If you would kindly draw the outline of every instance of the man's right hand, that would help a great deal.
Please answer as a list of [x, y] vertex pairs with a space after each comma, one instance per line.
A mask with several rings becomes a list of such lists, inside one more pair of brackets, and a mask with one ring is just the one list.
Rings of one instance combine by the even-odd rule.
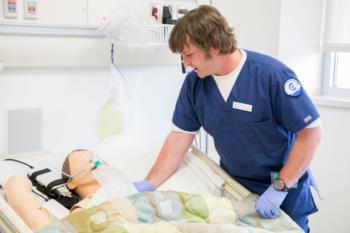
[[153, 191], [155, 191], [155, 187], [150, 181], [146, 180], [142, 180], [142, 181], [135, 182], [133, 183], [138, 192]]
[[158, 187], [160, 185], [165, 181], [176, 171], [186, 155], [190, 146], [192, 143], [195, 136], [194, 134], [190, 133], [171, 131], [167, 137], [164, 143], [157, 159], [155, 163], [146, 177], [147, 180], [151, 182], [154, 186]]

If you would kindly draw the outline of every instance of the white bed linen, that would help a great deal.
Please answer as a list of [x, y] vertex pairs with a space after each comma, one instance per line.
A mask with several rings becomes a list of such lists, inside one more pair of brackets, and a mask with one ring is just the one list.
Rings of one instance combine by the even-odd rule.
[[[143, 137], [132, 135], [121, 138], [111, 138], [95, 148], [95, 152], [107, 162], [125, 173], [130, 178], [135, 181], [144, 179], [157, 158], [161, 145], [159, 142], [150, 140]], [[224, 180], [217, 175], [201, 160], [190, 152], [187, 155], [184, 162], [180, 166], [176, 173], [171, 176], [166, 182], [159, 186], [157, 190], [170, 190], [194, 193], [205, 195], [221, 195], [222, 192], [221, 187], [224, 182]]]

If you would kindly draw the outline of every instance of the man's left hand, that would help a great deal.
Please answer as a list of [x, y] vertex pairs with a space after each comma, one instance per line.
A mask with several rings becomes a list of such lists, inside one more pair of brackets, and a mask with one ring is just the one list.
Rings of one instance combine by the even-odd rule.
[[275, 218], [278, 216], [278, 212], [281, 205], [283, 201], [286, 197], [288, 193], [289, 192], [278, 191], [274, 189], [273, 185], [270, 185], [268, 189], [261, 195], [256, 204], [256, 210], [258, 214], [261, 218]]
[[133, 183], [138, 192], [153, 191], [155, 191], [155, 186], [149, 181], [145, 179], [145, 180], [140, 181], [136, 182]]

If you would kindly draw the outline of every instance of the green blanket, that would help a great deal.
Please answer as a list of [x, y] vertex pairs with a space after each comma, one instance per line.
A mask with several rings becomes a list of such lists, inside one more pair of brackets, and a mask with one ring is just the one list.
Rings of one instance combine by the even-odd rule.
[[55, 221], [36, 232], [41, 233], [81, 232], [88, 233], [96, 232], [111, 233], [137, 233], [141, 232], [150, 233], [170, 233], [174, 232], [195, 233], [239, 233], [243, 232], [256, 233], [270, 232], [289, 233], [303, 233], [287, 215], [282, 212], [278, 218], [271, 220], [264, 220], [257, 217], [254, 206], [256, 196], [250, 196], [242, 202], [233, 202], [228, 199], [223, 197], [207, 196], [169, 191], [163, 192], [149, 192], [139, 193], [126, 197], [119, 197], [91, 208], [70, 215], [63, 219]]

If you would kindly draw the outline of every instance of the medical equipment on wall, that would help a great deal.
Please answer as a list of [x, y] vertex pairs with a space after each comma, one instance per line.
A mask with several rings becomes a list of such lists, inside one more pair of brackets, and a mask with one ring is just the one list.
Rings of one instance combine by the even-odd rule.
[[129, 113], [129, 103], [131, 99], [131, 96], [127, 87], [126, 80], [124, 76], [118, 67], [112, 63], [111, 67], [110, 90], [110, 96], [102, 106], [98, 113], [98, 118], [97, 122], [99, 135], [102, 139], [106, 138], [110, 136], [115, 136], [120, 134], [124, 132], [126, 128], [127, 124], [127, 120]]
[[104, 139], [111, 136], [117, 136], [129, 130], [129, 119], [132, 119], [131, 114], [132, 109], [130, 108], [132, 98], [127, 83], [127, 79], [117, 63], [117, 55], [119, 46], [134, 46], [132, 47], [167, 45], [168, 38], [173, 25], [163, 25], [157, 24], [145, 25], [140, 22], [136, 17], [125, 16], [112, 20], [106, 17], [102, 19], [101, 25], [96, 33], [100, 34], [104, 34], [110, 37], [112, 41], [111, 46], [111, 67], [110, 92], [110, 96], [101, 107], [98, 113], [97, 127], [101, 138]]
[[[117, 19], [118, 24], [114, 23], [107, 19], [104, 20], [104, 26], [100, 27], [100, 32], [104, 32], [110, 35], [112, 39], [112, 48], [111, 53], [112, 70], [117, 74], [114, 80], [123, 84], [123, 87], [117, 85], [111, 89], [111, 93], [118, 93], [127, 87], [126, 80], [117, 64], [118, 48], [121, 46], [140, 47], [149, 46], [168, 46], [168, 41], [174, 25], [170, 24], [172, 19], [173, 5], [162, 5], [166, 10], [163, 9], [163, 15], [169, 13], [167, 22], [168, 24], [161, 24], [157, 23], [149, 24], [142, 24], [137, 18], [127, 17]], [[195, 139], [195, 145], [201, 149], [206, 153], [208, 152], [208, 133], [201, 129]], [[112, 124], [112, 120], [109, 124], [105, 119], [106, 125], [111, 125], [105, 129], [100, 128], [100, 131], [104, 131], [111, 130], [114, 126], [114, 132], [118, 131], [116, 123]], [[184, 14], [187, 12], [188, 8], [179, 5], [177, 8]], [[112, 110], [113, 101], [106, 102], [105, 108]], [[183, 66], [183, 63], [181, 62], [183, 74], [189, 72], [188, 68]], [[161, 4], [154, 4], [153, 7], [160, 8]], [[120, 105], [114, 107], [115, 111], [119, 110]], [[126, 99], [130, 101], [131, 95], [122, 102], [124, 104]], [[123, 109], [119, 112], [123, 113]], [[129, 106], [127, 103], [125, 106]], [[104, 134], [108, 136], [108, 133]]]
[[174, 25], [152, 24], [146, 25], [138, 24], [133, 25], [126, 25], [122, 26], [115, 31], [112, 35], [113, 44], [117, 46], [162, 46], [167, 45], [170, 33]]
[[[127, 88], [126, 79], [120, 69], [115, 62], [113, 54], [114, 46], [112, 42], [111, 54], [112, 52], [111, 61], [111, 70], [110, 83], [109, 87], [110, 95], [106, 101], [101, 107], [98, 112], [97, 121], [97, 128], [101, 139], [107, 138], [111, 136], [116, 136], [121, 134], [125, 131], [126, 125], [126, 121], [128, 113], [128, 108], [131, 97]], [[112, 20], [107, 17], [103, 17], [98, 28], [96, 32], [97, 35], [104, 35], [112, 37], [113, 32], [117, 30], [125, 24], [129, 24], [132, 19], [127, 15], [125, 16], [121, 16]]]
[[120, 134], [123, 130], [124, 126], [124, 119], [122, 111], [119, 105], [115, 103], [112, 99], [108, 99], [103, 105], [99, 111], [98, 116], [98, 130], [101, 138], [103, 139], [108, 137], [111, 136]]

